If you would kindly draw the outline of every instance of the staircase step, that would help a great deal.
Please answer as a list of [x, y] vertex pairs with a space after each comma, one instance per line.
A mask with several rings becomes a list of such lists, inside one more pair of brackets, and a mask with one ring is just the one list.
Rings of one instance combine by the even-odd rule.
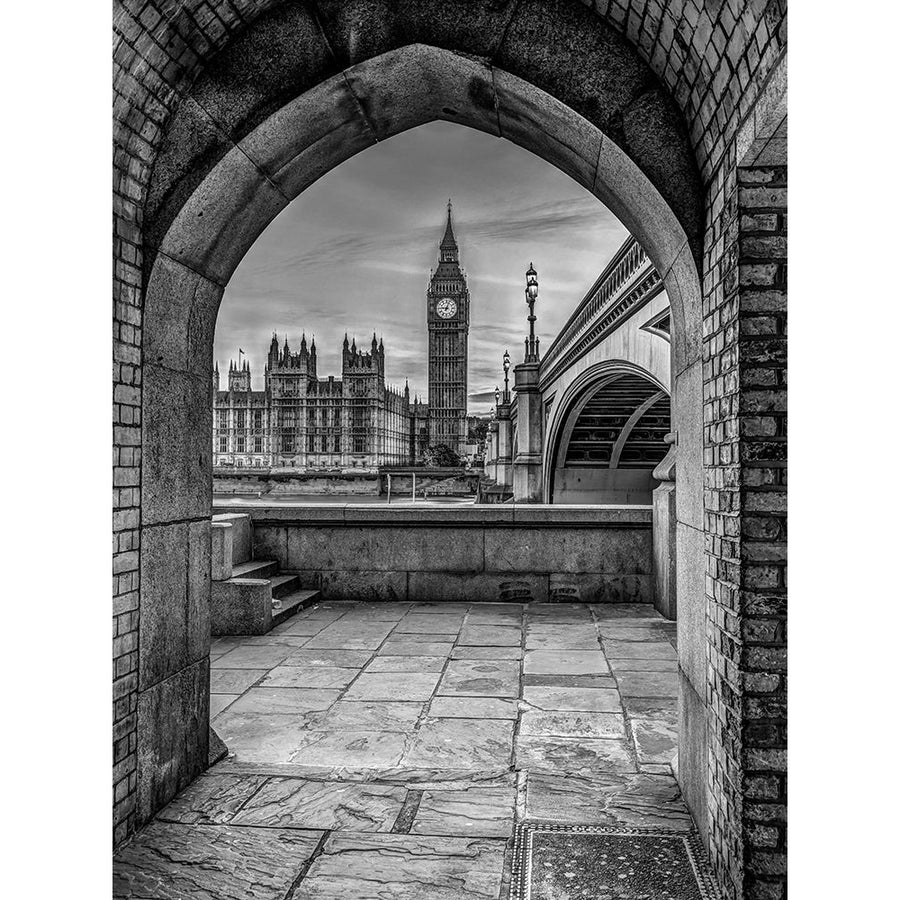
[[301, 589], [281, 598], [281, 607], [272, 609], [272, 627], [276, 626], [301, 610], [313, 605], [321, 599], [320, 591], [316, 590]]
[[300, 588], [300, 579], [298, 575], [285, 574], [281, 574], [271, 578], [272, 594], [272, 598], [282, 598], [292, 593]]
[[267, 579], [277, 574], [279, 566], [277, 561], [250, 561], [233, 567], [232, 574], [232, 578], [244, 578]]

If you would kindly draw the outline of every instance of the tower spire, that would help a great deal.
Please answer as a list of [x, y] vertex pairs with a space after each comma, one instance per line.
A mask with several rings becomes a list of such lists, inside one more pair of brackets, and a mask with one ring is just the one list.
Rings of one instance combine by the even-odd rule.
[[452, 226], [452, 199], [448, 199], [447, 210], [447, 222], [444, 235], [440, 245], [441, 249], [457, 249], [457, 245]]

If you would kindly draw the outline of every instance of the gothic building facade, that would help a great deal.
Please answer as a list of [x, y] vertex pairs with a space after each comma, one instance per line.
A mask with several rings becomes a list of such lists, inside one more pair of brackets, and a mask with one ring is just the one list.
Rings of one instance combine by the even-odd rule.
[[429, 401], [411, 400], [408, 383], [401, 392], [385, 384], [385, 345], [373, 335], [371, 346], [365, 353], [344, 335], [341, 377], [318, 378], [315, 339], [308, 345], [304, 334], [295, 353], [274, 334], [266, 358], [263, 390], [252, 391], [250, 362], [239, 360], [229, 366], [227, 388], [222, 388], [218, 364], [213, 374], [214, 411], [213, 426], [213, 465], [226, 467], [364, 470], [423, 463], [428, 445], [446, 444], [463, 457], [467, 438], [467, 344], [469, 317], [469, 297], [452, 226], [452, 210], [448, 203], [447, 225], [441, 242], [438, 268], [432, 273], [427, 295]]

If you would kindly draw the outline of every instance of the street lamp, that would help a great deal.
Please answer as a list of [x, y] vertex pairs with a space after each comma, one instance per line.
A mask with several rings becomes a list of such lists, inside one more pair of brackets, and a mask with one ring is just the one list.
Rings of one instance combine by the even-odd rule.
[[497, 414], [497, 412], [500, 401], [501, 395], [500, 391], [499, 386], [495, 386], [495, 417]]
[[503, 357], [504, 385], [503, 398], [505, 404], [509, 404], [510, 400], [509, 389], [509, 371], [511, 363], [510, 360], [510, 355], [508, 350], [505, 350]]
[[526, 274], [526, 286], [525, 290], [526, 300], [529, 310], [528, 320], [529, 324], [529, 336], [526, 340], [525, 362], [539, 362], [539, 339], [534, 336], [534, 325], [536, 318], [534, 311], [534, 305], [538, 296], [538, 283], [537, 274], [532, 262]]

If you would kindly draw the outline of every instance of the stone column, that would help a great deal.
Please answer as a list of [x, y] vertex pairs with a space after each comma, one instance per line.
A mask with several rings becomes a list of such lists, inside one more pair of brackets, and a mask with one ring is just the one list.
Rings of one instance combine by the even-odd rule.
[[498, 485], [506, 487], [511, 490], [513, 478], [512, 470], [513, 464], [512, 452], [513, 448], [513, 431], [509, 403], [500, 403], [497, 408], [497, 420], [496, 481]]
[[496, 483], [497, 479], [497, 456], [498, 434], [498, 427], [496, 419], [489, 424], [486, 446], [485, 459], [485, 474], [488, 478]]
[[673, 432], [666, 435], [665, 440], [670, 446], [667, 455], [653, 471], [653, 477], [662, 483], [653, 491], [653, 523], [654, 607], [665, 617], [672, 620], [676, 619], [677, 602], [676, 579], [676, 542], [677, 538], [676, 489], [675, 478], [677, 433]]
[[542, 501], [542, 440], [543, 436], [542, 399], [538, 384], [540, 364], [536, 361], [519, 364], [514, 369], [514, 388], [517, 394], [518, 432], [518, 451], [513, 462], [513, 493], [515, 502], [537, 503]]

